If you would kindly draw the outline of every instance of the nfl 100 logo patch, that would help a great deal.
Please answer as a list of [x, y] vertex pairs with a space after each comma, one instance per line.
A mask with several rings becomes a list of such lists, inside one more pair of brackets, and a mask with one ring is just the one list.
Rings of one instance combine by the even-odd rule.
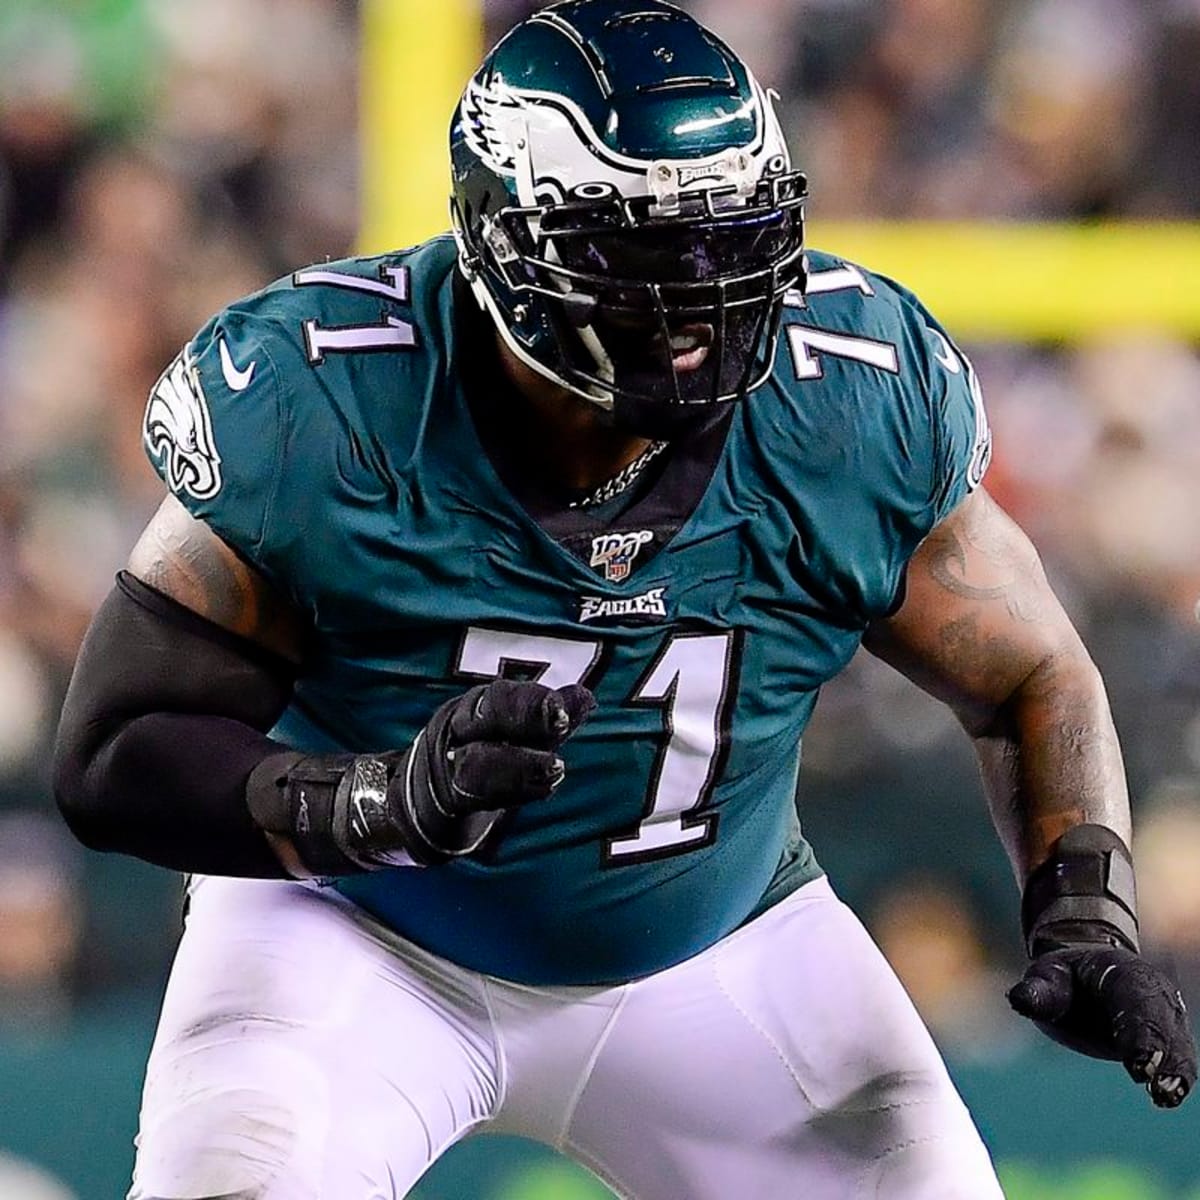
[[602, 534], [593, 538], [590, 565], [595, 568], [602, 568], [605, 579], [611, 582], [620, 582], [629, 576], [634, 560], [642, 547], [653, 540], [653, 531], [639, 530], [630, 532]]

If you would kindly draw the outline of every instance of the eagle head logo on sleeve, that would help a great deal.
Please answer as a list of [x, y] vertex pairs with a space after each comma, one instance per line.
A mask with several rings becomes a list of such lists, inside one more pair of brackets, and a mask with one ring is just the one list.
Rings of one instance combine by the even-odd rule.
[[144, 419], [144, 440], [150, 455], [160, 466], [170, 490], [199, 500], [208, 499], [217, 494], [222, 484], [219, 455], [214, 440], [208, 407], [190, 347], [186, 347], [164, 372], [151, 391]]

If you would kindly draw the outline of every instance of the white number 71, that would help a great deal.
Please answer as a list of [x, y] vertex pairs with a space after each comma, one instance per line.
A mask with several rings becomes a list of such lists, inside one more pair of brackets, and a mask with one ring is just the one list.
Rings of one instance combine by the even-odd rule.
[[[710, 634], [679, 634], [668, 639], [648, 670], [644, 672], [626, 701], [632, 705], [661, 707], [665, 726], [647, 788], [642, 818], [632, 829], [604, 840], [603, 860], [606, 865], [619, 865], [683, 853], [711, 844], [717, 833], [718, 814], [701, 812], [718, 780], [729, 733], [728, 725], [736, 673], [735, 631]], [[464, 637], [456, 665], [457, 673], [488, 678], [501, 675], [510, 664], [526, 667], [525, 675], [554, 688], [585, 680], [600, 659], [601, 642], [470, 627]]]

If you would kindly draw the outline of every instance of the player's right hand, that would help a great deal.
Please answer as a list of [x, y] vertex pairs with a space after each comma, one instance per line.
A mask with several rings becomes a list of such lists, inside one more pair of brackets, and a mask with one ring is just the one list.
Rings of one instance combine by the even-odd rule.
[[477, 851], [507, 810], [548, 797], [562, 781], [566, 770], [558, 750], [596, 707], [591, 692], [580, 684], [553, 689], [540, 684], [500, 679], [476, 687], [440, 706], [408, 748], [363, 754], [309, 754], [286, 750], [263, 759], [251, 772], [245, 790], [252, 820], [266, 833], [283, 838], [305, 872], [315, 876], [338, 875], [402, 865], [435, 865]]
[[[590, 690], [577, 684], [555, 689], [536, 683], [499, 679], [473, 689], [441, 706], [415, 740], [388, 784], [389, 816], [401, 832], [404, 850], [419, 863], [434, 864], [478, 850], [506, 810], [550, 796], [563, 780], [566, 768], [557, 750], [588, 717], [596, 704]], [[370, 856], [370, 829], [362, 829], [365, 838], [360, 843], [352, 823], [348, 832], [355, 857]]]

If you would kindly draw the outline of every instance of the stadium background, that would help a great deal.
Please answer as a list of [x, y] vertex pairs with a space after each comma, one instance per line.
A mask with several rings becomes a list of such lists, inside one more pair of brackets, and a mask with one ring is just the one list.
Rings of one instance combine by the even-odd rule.
[[[180, 916], [177, 878], [128, 860], [81, 853], [55, 820], [48, 789], [47, 746], [81, 632], [161, 492], [137, 445], [141, 406], [157, 371], [214, 308], [308, 260], [408, 243], [445, 224], [444, 134], [451, 102], [480, 52], [534, 4], [504, 0], [0, 0], [0, 1200], [107, 1200], [124, 1192], [142, 1067]], [[975, 356], [997, 438], [990, 488], [1034, 536], [1055, 582], [1106, 675], [1126, 753], [1136, 813], [1144, 927], [1155, 954], [1168, 955], [1200, 1004], [1200, 357], [1200, 2], [1183, 0], [697, 0], [685, 5], [720, 31], [783, 96], [781, 112], [798, 161], [812, 178], [811, 242], [895, 275], [916, 289]], [[1200, 1101], [1160, 1114], [1112, 1066], [1081, 1060], [1042, 1040], [1007, 1011], [1002, 991], [1019, 966], [1015, 886], [986, 818], [969, 748], [945, 710], [863, 656], [826, 691], [807, 741], [801, 796], [808, 832], [840, 892], [862, 913], [928, 1020], [1017, 1200], [1159, 1200], [1200, 1197]], [[496, 1138], [457, 1148], [418, 1189], [423, 1200], [596, 1200], [604, 1191], [548, 1152]]]

